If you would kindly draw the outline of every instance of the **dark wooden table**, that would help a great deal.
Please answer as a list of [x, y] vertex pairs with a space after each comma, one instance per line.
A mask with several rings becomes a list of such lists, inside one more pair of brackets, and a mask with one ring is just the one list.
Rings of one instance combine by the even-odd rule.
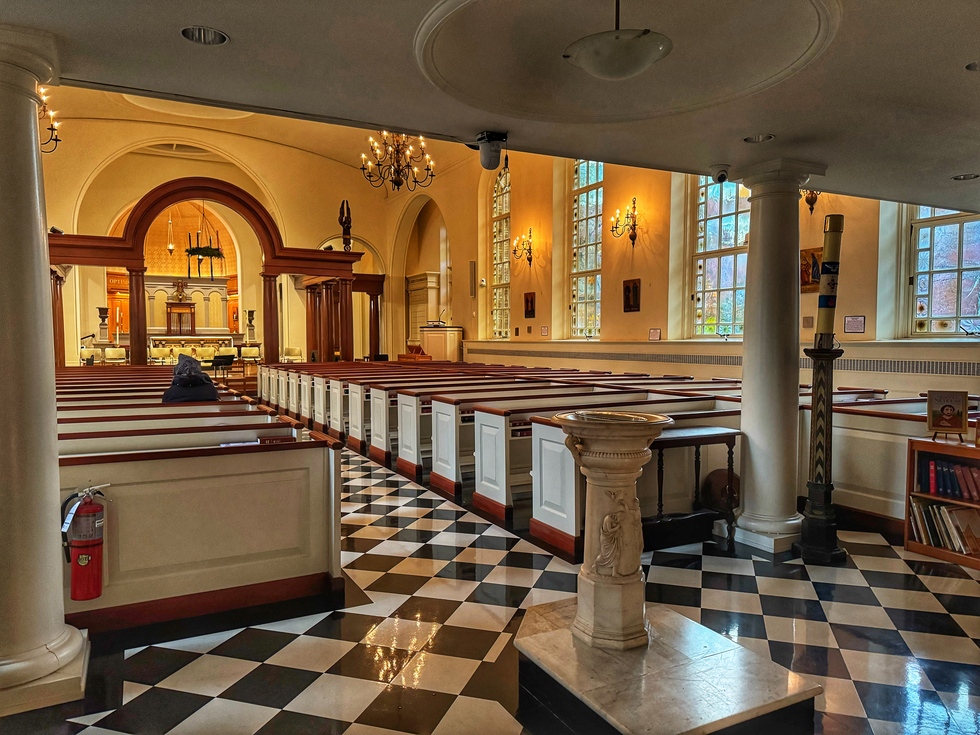
[[730, 545], [734, 539], [734, 454], [735, 442], [741, 435], [741, 430], [723, 427], [700, 426], [695, 427], [667, 428], [651, 445], [651, 450], [657, 451], [657, 469], [658, 497], [657, 520], [663, 519], [663, 486], [664, 474], [663, 453], [666, 449], [694, 447], [694, 473], [695, 477], [693, 507], [695, 511], [701, 509], [700, 490], [701, 458], [701, 446], [723, 444], [728, 447], [726, 498], [726, 518], [728, 526], [728, 540]]

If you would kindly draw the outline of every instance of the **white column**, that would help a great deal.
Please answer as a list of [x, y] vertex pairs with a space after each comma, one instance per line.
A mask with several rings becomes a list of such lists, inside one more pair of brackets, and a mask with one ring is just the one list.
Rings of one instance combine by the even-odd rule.
[[[743, 348], [741, 427], [743, 434], [741, 454], [742, 511], [736, 523], [739, 529], [757, 534], [788, 535], [774, 551], [783, 551], [800, 531], [801, 518], [796, 509], [798, 491], [800, 315], [799, 232], [799, 187], [812, 175], [826, 172], [822, 165], [780, 159], [740, 172], [744, 185], [751, 189], [751, 219], [747, 269]], [[748, 538], [735, 537], [755, 546], [766, 546]]]
[[25, 693], [24, 684], [48, 677], [69, 664], [77, 664], [85, 646], [80, 632], [64, 623], [63, 562], [59, 530], [59, 487], [52, 323], [47, 238], [39, 146], [36, 85], [57, 77], [57, 56], [53, 36], [0, 25], [0, 169], [5, 179], [0, 191], [0, 374], [4, 379], [7, 421], [0, 423], [0, 454], [4, 466], [0, 476], [0, 505], [13, 515], [3, 529], [5, 554], [0, 577], [0, 714], [52, 703], [51, 695], [35, 690]]

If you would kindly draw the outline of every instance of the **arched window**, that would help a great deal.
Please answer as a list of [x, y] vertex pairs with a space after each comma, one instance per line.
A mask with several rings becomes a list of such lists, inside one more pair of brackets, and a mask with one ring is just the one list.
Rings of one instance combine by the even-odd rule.
[[962, 335], [980, 331], [980, 216], [956, 211], [925, 206], [913, 206], [912, 210], [910, 282], [913, 289], [911, 323], [911, 335], [916, 336]]
[[493, 189], [492, 212], [492, 303], [493, 336], [496, 339], [508, 338], [510, 331], [510, 170], [505, 166], [498, 175]]
[[571, 223], [572, 227], [571, 260], [571, 337], [599, 337], [601, 320], [602, 213], [603, 209], [603, 162], [576, 159], [573, 166]]
[[697, 199], [695, 240], [693, 251], [693, 280], [694, 336], [720, 334], [743, 334], [745, 294], [745, 281], [750, 219], [749, 190], [734, 182], [716, 183], [708, 176], [696, 177]]

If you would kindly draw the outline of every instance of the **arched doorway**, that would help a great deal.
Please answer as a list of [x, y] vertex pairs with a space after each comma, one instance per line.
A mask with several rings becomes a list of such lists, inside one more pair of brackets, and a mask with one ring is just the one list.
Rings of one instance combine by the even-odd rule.
[[401, 345], [418, 345], [420, 341], [419, 328], [429, 322], [452, 323], [452, 268], [450, 244], [445, 219], [437, 203], [427, 195], [419, 194], [406, 206], [396, 232], [393, 257], [393, 277], [401, 276], [405, 278], [405, 290], [401, 292], [404, 318], [391, 330], [396, 333], [395, 343]]
[[[207, 201], [223, 206], [242, 217], [254, 232], [262, 253], [263, 348], [266, 361], [279, 361], [279, 330], [278, 275], [289, 274], [330, 277], [340, 280], [342, 311], [350, 315], [350, 283], [353, 279], [352, 266], [363, 256], [352, 252], [333, 252], [286, 248], [277, 225], [268, 211], [251, 194], [230, 183], [205, 177], [190, 177], [167, 182], [150, 191], [137, 202], [126, 222], [121, 237], [104, 237], [49, 234], [49, 253], [52, 264], [69, 263], [83, 265], [119, 266], [127, 269], [130, 294], [144, 293], [146, 268], [144, 246], [147, 235], [157, 217], [168, 208], [185, 201]], [[146, 299], [129, 298], [131, 364], [146, 364], [147, 326]]]

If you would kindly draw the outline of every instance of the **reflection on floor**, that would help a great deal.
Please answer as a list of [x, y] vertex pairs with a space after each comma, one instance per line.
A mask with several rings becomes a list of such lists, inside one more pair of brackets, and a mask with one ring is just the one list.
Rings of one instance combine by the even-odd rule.
[[[320, 612], [126, 651], [94, 661], [96, 671], [85, 703], [0, 720], [0, 735], [143, 733], [233, 735], [434, 733], [438, 735], [570, 734], [548, 711], [517, 706], [517, 656], [511, 640], [526, 607], [574, 594], [576, 569], [519, 538], [356, 455], [347, 454], [342, 558], [349, 577], [369, 596], [369, 603], [333, 613]], [[850, 555], [846, 567], [822, 567], [762, 558], [748, 548], [730, 556], [709, 542], [645, 555], [649, 601], [664, 603], [747, 647], [823, 684], [826, 693], [817, 700], [817, 733], [980, 733], [980, 573], [906, 553], [874, 534], [841, 534]]]

